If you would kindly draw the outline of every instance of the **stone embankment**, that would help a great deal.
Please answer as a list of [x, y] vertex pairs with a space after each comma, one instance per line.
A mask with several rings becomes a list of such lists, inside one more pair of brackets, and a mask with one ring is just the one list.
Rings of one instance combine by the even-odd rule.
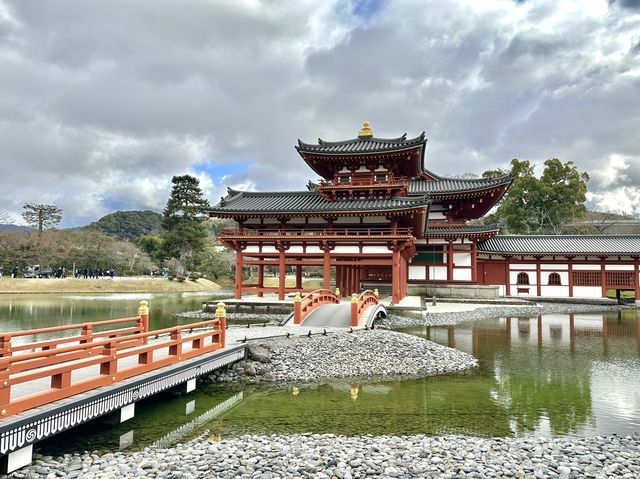
[[68, 455], [54, 459], [50, 457], [39, 458], [30, 466], [9, 476], [13, 478], [37, 479], [74, 478], [93, 479], [124, 478], [193, 479], [206, 477], [260, 479], [292, 478], [341, 479], [370, 478], [540, 478], [617, 478], [634, 479], [640, 477], [640, 436], [544, 439], [540, 438], [483, 438], [463, 436], [428, 437], [424, 436], [343, 436], [310, 434], [304, 435], [241, 436], [216, 442], [204, 436], [196, 440], [167, 449], [148, 448], [136, 453], [113, 453], [101, 455], [88, 453]]
[[[471, 356], [458, 350], [442, 346], [415, 336], [384, 330], [362, 330], [351, 333], [333, 330], [324, 335], [277, 338], [249, 342], [248, 361], [241, 361], [209, 376], [207, 382], [232, 382], [236, 381], [253, 382], [265, 381], [292, 382], [319, 382], [347, 378], [379, 378], [420, 377], [465, 370], [476, 366], [478, 361]], [[281, 333], [291, 328], [268, 328]], [[261, 328], [252, 329], [246, 332], [261, 332]]]
[[534, 317], [540, 314], [596, 313], [616, 311], [622, 309], [633, 309], [633, 306], [576, 304], [568, 303], [542, 303], [538, 306], [504, 306], [482, 307], [473, 310], [448, 312], [430, 313], [428, 305], [426, 314], [424, 318], [414, 318], [390, 314], [389, 318], [382, 321], [380, 325], [392, 328], [397, 328], [417, 326], [447, 326], [469, 321], [475, 321], [499, 317]]

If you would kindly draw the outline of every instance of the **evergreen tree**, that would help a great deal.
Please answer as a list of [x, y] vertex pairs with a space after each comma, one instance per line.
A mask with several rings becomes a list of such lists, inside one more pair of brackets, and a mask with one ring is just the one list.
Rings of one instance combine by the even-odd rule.
[[164, 258], [168, 259], [173, 258], [177, 259], [182, 270], [177, 272], [184, 274], [186, 269], [194, 267], [194, 252], [204, 247], [207, 231], [205, 226], [206, 212], [210, 207], [200, 187], [198, 178], [188, 175], [172, 177], [173, 188], [163, 213], [161, 224], [162, 230], [161, 235], [162, 243], [161, 252]]
[[504, 222], [509, 233], [518, 234], [561, 234], [566, 224], [581, 218], [586, 213], [585, 202], [589, 177], [587, 173], [579, 172], [573, 162], [562, 163], [559, 159], [550, 159], [544, 162], [545, 167], [541, 178], [534, 177], [534, 168], [529, 161], [514, 159], [511, 163], [511, 171], [491, 170], [483, 172], [483, 177], [495, 177], [510, 173], [513, 177], [513, 183], [501, 201], [496, 212], [488, 216], [486, 220]]
[[55, 205], [28, 203], [23, 206], [23, 211], [22, 216], [29, 226], [37, 228], [40, 233], [45, 229], [49, 229], [54, 227], [62, 220], [62, 210]]

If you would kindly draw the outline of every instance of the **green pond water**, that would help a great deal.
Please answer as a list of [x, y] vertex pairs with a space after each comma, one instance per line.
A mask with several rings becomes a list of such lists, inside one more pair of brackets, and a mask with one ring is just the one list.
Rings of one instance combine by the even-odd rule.
[[[96, 421], [39, 444], [39, 451], [50, 454], [78, 450], [138, 448], [153, 444], [166, 446], [190, 438], [208, 428], [215, 438], [247, 433], [426, 434], [434, 435], [455, 433], [486, 436], [536, 435], [541, 436], [627, 434], [640, 431], [640, 316], [635, 310], [600, 314], [548, 315], [537, 318], [499, 318], [449, 327], [413, 328], [404, 331], [471, 353], [480, 360], [479, 368], [467, 372], [415, 380], [383, 382], [338, 382], [323, 385], [253, 386], [210, 385], [187, 395], [167, 393], [136, 404], [136, 418], [122, 424], [110, 425]], [[116, 296], [76, 296], [43, 296], [0, 297], [0, 316], [3, 330], [134, 315], [140, 298]], [[151, 304], [152, 327], [165, 327], [176, 323], [173, 312], [198, 309], [203, 300], [219, 298], [187, 295], [146, 295]]]

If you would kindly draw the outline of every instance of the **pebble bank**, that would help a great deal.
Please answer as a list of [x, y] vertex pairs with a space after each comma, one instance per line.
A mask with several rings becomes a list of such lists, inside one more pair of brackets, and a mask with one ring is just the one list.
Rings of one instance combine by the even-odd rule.
[[447, 326], [469, 321], [476, 321], [499, 317], [534, 317], [540, 314], [596, 313], [616, 311], [622, 309], [637, 309], [632, 306], [576, 304], [568, 303], [541, 303], [540, 306], [519, 306], [481, 307], [475, 310], [465, 311], [434, 313], [430, 313], [428, 306], [424, 318], [414, 318], [392, 314], [380, 323], [383, 326], [394, 328], [417, 326]]
[[[464, 370], [477, 366], [477, 360], [471, 355], [407, 334], [382, 330], [362, 330], [351, 333], [333, 330], [326, 335], [302, 336], [256, 341], [249, 344], [249, 360], [239, 362], [208, 377], [208, 382], [231, 382], [240, 381], [251, 382], [266, 381], [289, 382], [319, 382], [347, 378], [376, 378], [421, 377]], [[281, 332], [288, 328], [269, 328]]]
[[635, 479], [640, 477], [640, 436], [542, 439], [538, 438], [483, 438], [463, 436], [430, 437], [426, 436], [345, 436], [308, 434], [302, 435], [243, 436], [215, 441], [206, 436], [168, 449], [147, 448], [139, 452], [99, 454], [92, 453], [74, 454], [56, 458], [39, 456], [32, 465], [10, 475], [11, 478], [35, 479], [78, 478], [89, 479], [138, 478], [194, 479], [206, 477], [256, 479], [298, 478], [334, 479], [393, 478], [409, 479], [416, 478], [475, 478], [479, 479], [498, 478], [560, 478], [616, 478]]

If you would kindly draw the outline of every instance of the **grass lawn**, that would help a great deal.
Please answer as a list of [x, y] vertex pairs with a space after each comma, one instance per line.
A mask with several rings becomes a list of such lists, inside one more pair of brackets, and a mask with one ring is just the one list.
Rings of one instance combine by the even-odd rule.
[[123, 277], [96, 279], [78, 279], [74, 278], [56, 279], [31, 279], [19, 278], [13, 279], [5, 276], [0, 281], [0, 293], [27, 293], [31, 294], [39, 293], [157, 293], [214, 291], [221, 288], [217, 283], [204, 279], [193, 281], [187, 279], [183, 282], [171, 281], [165, 278], [135, 277]]
[[[302, 284], [303, 288], [310, 289], [321, 289], [323, 286], [323, 278], [302, 278]], [[264, 277], [264, 287], [279, 287], [278, 277]], [[285, 287], [290, 288], [295, 288], [295, 276], [287, 276], [285, 280]], [[254, 278], [246, 282], [253, 283], [258, 282]]]

